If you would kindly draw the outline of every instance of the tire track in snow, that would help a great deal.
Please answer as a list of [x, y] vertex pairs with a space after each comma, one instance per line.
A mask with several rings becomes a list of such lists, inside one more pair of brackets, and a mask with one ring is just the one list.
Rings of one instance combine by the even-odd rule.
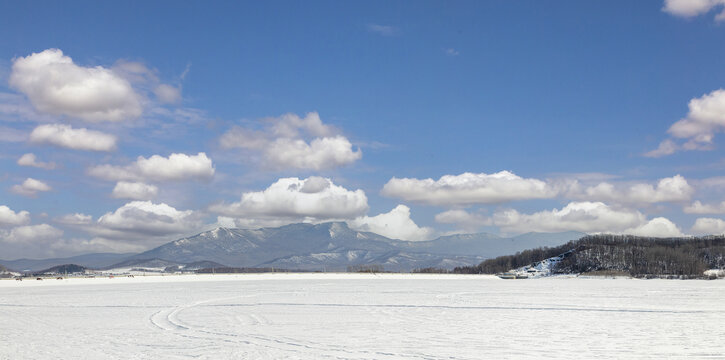
[[[228, 343], [236, 343], [268, 348], [279, 351], [309, 354], [310, 350], [317, 351], [316, 356], [346, 359], [355, 358], [368, 358], [372, 356], [379, 358], [412, 358], [433, 360], [442, 358], [424, 354], [405, 354], [380, 351], [369, 351], [360, 349], [350, 350], [344, 347], [292, 338], [273, 337], [250, 333], [239, 334], [210, 330], [203, 327], [192, 326], [178, 318], [181, 313], [201, 306], [220, 307], [237, 307], [241, 306], [258, 307], [263, 303], [212, 305], [217, 302], [271, 295], [289, 294], [298, 292], [276, 292], [269, 293], [209, 299], [188, 304], [176, 306], [159, 311], [149, 316], [148, 320], [155, 328], [170, 332], [175, 335], [214, 342], [221, 341]], [[245, 317], [251, 320], [251, 326], [267, 325], [271, 323], [267, 318], [256, 313], [244, 313]], [[251, 339], [258, 341], [243, 340], [244, 338]], [[444, 357], [448, 359], [455, 359], [455, 357]], [[241, 321], [242, 325], [250, 326]], [[284, 303], [279, 305], [292, 305]], [[239, 319], [239, 314], [234, 319]], [[307, 304], [294, 304], [298, 305], [309, 305]]]

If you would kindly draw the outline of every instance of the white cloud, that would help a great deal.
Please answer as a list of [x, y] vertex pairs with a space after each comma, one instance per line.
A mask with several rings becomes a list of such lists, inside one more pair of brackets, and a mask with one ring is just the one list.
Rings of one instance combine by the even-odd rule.
[[181, 93], [179, 89], [173, 86], [166, 84], [160, 84], [154, 89], [154, 93], [159, 101], [163, 103], [171, 104], [175, 104], [181, 102]]
[[657, 158], [673, 154], [682, 148], [678, 144], [670, 139], [666, 139], [659, 144], [658, 148], [645, 153], [644, 156], [646, 157]]
[[474, 231], [484, 225], [490, 225], [490, 219], [484, 215], [471, 213], [461, 209], [454, 209], [440, 213], [435, 216], [435, 221], [439, 223], [448, 224], [452, 224], [460, 228], [470, 231]]
[[217, 218], [217, 222], [218, 226], [228, 228], [236, 228], [237, 226], [234, 218], [222, 216], [218, 216]]
[[146, 158], [139, 156], [136, 161], [129, 165], [125, 166], [101, 165], [90, 168], [88, 172], [91, 176], [114, 181], [122, 181], [126, 180], [135, 181], [149, 180], [156, 181], [181, 180], [192, 179], [209, 179], [214, 175], [215, 171], [211, 160], [205, 153], [201, 152], [196, 155], [189, 155], [178, 153], [172, 153], [168, 158], [157, 155]]
[[267, 126], [260, 130], [251, 129], [235, 126], [220, 137], [220, 144], [222, 148], [228, 149], [237, 148], [261, 156], [260, 165], [277, 169], [308, 169], [319, 170], [337, 167], [350, 164], [362, 158], [362, 153], [361, 149], [353, 150], [352, 143], [345, 137], [339, 134], [338, 130], [322, 122], [317, 113], [312, 112], [301, 118], [294, 114], [286, 114], [279, 117], [265, 120]]
[[[112, 70], [117, 74], [128, 81], [140, 92], [147, 95], [153, 93], [159, 104], [179, 104], [182, 100], [182, 85], [175, 86], [168, 84], [162, 83], [158, 75], [158, 70], [147, 67], [144, 63], [121, 59], [113, 65]], [[160, 109], [152, 103], [149, 110], [151, 112], [156, 112]], [[189, 69], [187, 65], [187, 69], [180, 75], [179, 80], [183, 80]]]
[[366, 216], [359, 217], [355, 219], [346, 221], [351, 228], [361, 231], [368, 231], [394, 239], [414, 241], [428, 240], [432, 238], [435, 232], [432, 228], [426, 227], [419, 227], [410, 217], [410, 208], [404, 205], [399, 205], [387, 213], [383, 213], [372, 217]]
[[29, 138], [31, 142], [41, 144], [48, 144], [71, 149], [91, 151], [112, 151], [116, 149], [117, 138], [113, 135], [107, 134], [102, 132], [80, 128], [75, 129], [68, 125], [62, 124], [45, 124], [37, 127], [32, 131]]
[[371, 23], [372, 24], [367, 24], [366, 28], [370, 32], [378, 34], [384, 36], [393, 36], [397, 34], [398, 34], [398, 29], [392, 26], [387, 25], [383, 25]]
[[489, 222], [506, 232], [519, 233], [534, 231], [544, 232], [577, 231], [589, 233], [619, 233], [643, 236], [666, 237], [684, 236], [679, 228], [668, 219], [660, 217], [649, 220], [640, 211], [623, 208], [613, 208], [601, 202], [571, 202], [561, 209], [553, 209], [549, 211], [542, 211], [531, 214], [522, 214], [515, 210], [506, 210], [495, 213]]
[[2, 258], [6, 259], [25, 258], [39, 258], [60, 257], [95, 252], [137, 252], [145, 249], [145, 246], [120, 241], [116, 241], [100, 238], [86, 239], [70, 238], [72, 239], [63, 238], [63, 231], [48, 224], [33, 225], [17, 227], [9, 231], [0, 231], [0, 246], [3, 250]]
[[725, 234], [725, 223], [722, 219], [712, 218], [697, 218], [691, 230], [694, 234], [712, 235], [716, 235]]
[[714, 91], [699, 98], [692, 99], [688, 104], [689, 110], [687, 117], [680, 120], [671, 126], [668, 132], [678, 138], [694, 138], [699, 135], [709, 135], [725, 126], [725, 90], [720, 89]]
[[465, 173], [458, 175], [446, 175], [437, 180], [430, 179], [398, 178], [393, 177], [384, 186], [382, 190], [383, 195], [402, 199], [408, 201], [432, 205], [440, 205], [444, 206], [500, 203], [517, 200], [554, 198], [559, 192], [558, 188], [544, 181], [536, 179], [520, 177], [508, 171], [503, 171], [493, 174], [477, 173]]
[[[713, 9], [725, 5], [725, 0], [665, 0], [663, 10], [673, 15], [684, 17], [692, 17], [707, 13]], [[716, 15], [716, 20], [719, 21], [725, 19], [725, 10]]]
[[531, 214], [522, 214], [515, 210], [507, 210], [496, 212], [492, 218], [492, 224], [497, 226], [505, 232], [520, 233], [533, 231], [544, 232], [555, 232], [572, 230], [590, 233], [603, 232], [621, 232], [625, 230], [638, 227], [646, 223], [646, 217], [638, 211], [627, 209], [614, 209], [601, 202], [571, 202], [560, 210], [556, 209], [548, 211], [542, 211]]
[[262, 191], [243, 193], [239, 202], [229, 204], [223, 203], [212, 205], [210, 211], [229, 217], [236, 217], [236, 225], [242, 227], [269, 226], [276, 226], [298, 222], [319, 222], [346, 219], [352, 219], [364, 215], [368, 209], [367, 198], [362, 190], [349, 190], [334, 184], [331, 180], [317, 177], [302, 179], [294, 178], [281, 178]]
[[40, 224], [38, 225], [29, 225], [16, 227], [11, 230], [7, 236], [5, 236], [3, 241], [11, 243], [46, 242], [50, 240], [55, 240], [59, 238], [63, 235], [63, 231], [47, 224]]
[[13, 63], [9, 81], [10, 86], [26, 95], [36, 109], [43, 112], [56, 115], [64, 115], [89, 121], [119, 121], [139, 117], [142, 112], [142, 98], [134, 90], [129, 82], [110, 69], [101, 66], [91, 67], [78, 66], [59, 49], [49, 49], [38, 53], [34, 53], [28, 56], [16, 58]]
[[668, 219], [663, 217], [658, 217], [650, 220], [646, 223], [635, 228], [624, 230], [622, 233], [640, 236], [655, 237], [680, 237], [684, 236], [680, 229], [672, 222]]
[[704, 204], [699, 201], [695, 201], [695, 202], [688, 206], [683, 209], [684, 212], [690, 214], [725, 214], [725, 201], [718, 204]]
[[54, 219], [55, 222], [92, 234], [92, 239], [74, 238], [62, 238], [63, 232], [49, 225], [45, 224], [28, 227], [18, 227], [4, 233], [0, 229], [0, 245], [6, 255], [5, 258], [35, 256], [51, 257], [75, 255], [80, 253], [99, 252], [139, 252], [197, 231], [203, 226], [201, 214], [191, 210], [178, 210], [164, 203], [158, 204], [147, 201], [133, 201], [103, 215], [94, 222], [92, 216], [80, 213], [67, 214]]
[[684, 118], [676, 122], [669, 128], [668, 132], [671, 136], [684, 142], [680, 144], [671, 139], [667, 139], [660, 143], [658, 148], [643, 155], [650, 157], [659, 157], [672, 154], [677, 151], [684, 150], [709, 150], [713, 149], [712, 143], [715, 134], [725, 129], [725, 90], [719, 89], [702, 96], [702, 97], [691, 99], [688, 105], [689, 109], [688, 115]]
[[158, 192], [158, 187], [140, 182], [130, 182], [120, 181], [115, 186], [111, 195], [114, 198], [121, 198], [137, 200], [149, 200], [155, 197]]
[[309, 144], [303, 140], [299, 139], [278, 139], [271, 143], [265, 152], [269, 161], [281, 168], [292, 168], [320, 170], [349, 164], [361, 158], [362, 154], [360, 150], [352, 151], [352, 145], [348, 139], [342, 136], [336, 136], [334, 137], [317, 138], [312, 140]]
[[55, 219], [56, 222], [67, 225], [87, 225], [92, 223], [92, 216], [80, 213], [74, 213], [72, 214], [67, 214]]
[[57, 168], [55, 162], [46, 162], [38, 161], [36, 156], [32, 153], [26, 153], [17, 160], [17, 164], [21, 166], [27, 166], [45, 169], [49, 170]]
[[575, 185], [570, 188], [568, 196], [589, 201], [601, 201], [612, 202], [622, 204], [645, 204], [665, 202], [678, 202], [689, 201], [694, 191], [693, 187], [689, 184], [685, 178], [680, 175], [674, 175], [676, 176], [660, 179], [655, 186], [646, 183], [624, 184], [614, 184], [606, 182], [602, 182], [597, 185], [580, 189]]
[[88, 231], [104, 238], [127, 240], [143, 240], [149, 237], [161, 237], [180, 234], [195, 230], [202, 225], [199, 214], [191, 210], [178, 210], [164, 203], [156, 204], [149, 201], [132, 201], [117, 209], [113, 212], [109, 212], [101, 216], [92, 227], [87, 228]]
[[30, 213], [27, 211], [20, 211], [16, 212], [4, 205], [0, 205], [0, 226], [5, 226], [10, 225], [14, 226], [26, 224], [30, 221]]
[[21, 184], [15, 185], [11, 187], [11, 191], [17, 194], [32, 197], [36, 196], [38, 192], [44, 192], [52, 190], [50, 186], [43, 182], [32, 178], [28, 178]]

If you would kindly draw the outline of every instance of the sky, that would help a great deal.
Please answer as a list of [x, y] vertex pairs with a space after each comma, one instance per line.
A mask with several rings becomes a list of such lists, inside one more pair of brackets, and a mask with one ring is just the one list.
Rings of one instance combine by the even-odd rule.
[[217, 226], [255, 228], [302, 222], [344, 221], [352, 228], [403, 240], [422, 241], [453, 233], [487, 232], [507, 236], [534, 231], [545, 232], [573, 231], [661, 236], [725, 234], [725, 163], [721, 131], [725, 128], [725, 0], [579, 1], [396, 1], [144, 2], [0, 2], [0, 259], [57, 257], [96, 252], [137, 252]]

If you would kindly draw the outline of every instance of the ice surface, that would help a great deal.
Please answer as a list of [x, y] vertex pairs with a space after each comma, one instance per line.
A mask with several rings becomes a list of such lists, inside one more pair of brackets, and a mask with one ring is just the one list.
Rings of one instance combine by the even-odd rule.
[[690, 280], [585, 279], [569, 277], [550, 277], [532, 280], [503, 280], [490, 276], [386, 274], [242, 274], [232, 275], [137, 276], [133, 278], [0, 281], [0, 359], [227, 359], [386, 359], [617, 358], [722, 358], [725, 351], [725, 281]]

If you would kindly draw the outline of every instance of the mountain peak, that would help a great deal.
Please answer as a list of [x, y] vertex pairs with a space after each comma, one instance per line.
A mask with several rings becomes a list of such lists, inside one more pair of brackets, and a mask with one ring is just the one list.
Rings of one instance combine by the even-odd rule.
[[327, 223], [326, 225], [330, 224], [329, 225], [329, 229], [330, 237], [334, 238], [343, 233], [351, 230], [345, 222], [333, 222], [331, 223]]
[[215, 238], [217, 238], [221, 235], [219, 234], [225, 234], [229, 233], [229, 232], [228, 228], [224, 227], [218, 227], [210, 231], [211, 236]]

